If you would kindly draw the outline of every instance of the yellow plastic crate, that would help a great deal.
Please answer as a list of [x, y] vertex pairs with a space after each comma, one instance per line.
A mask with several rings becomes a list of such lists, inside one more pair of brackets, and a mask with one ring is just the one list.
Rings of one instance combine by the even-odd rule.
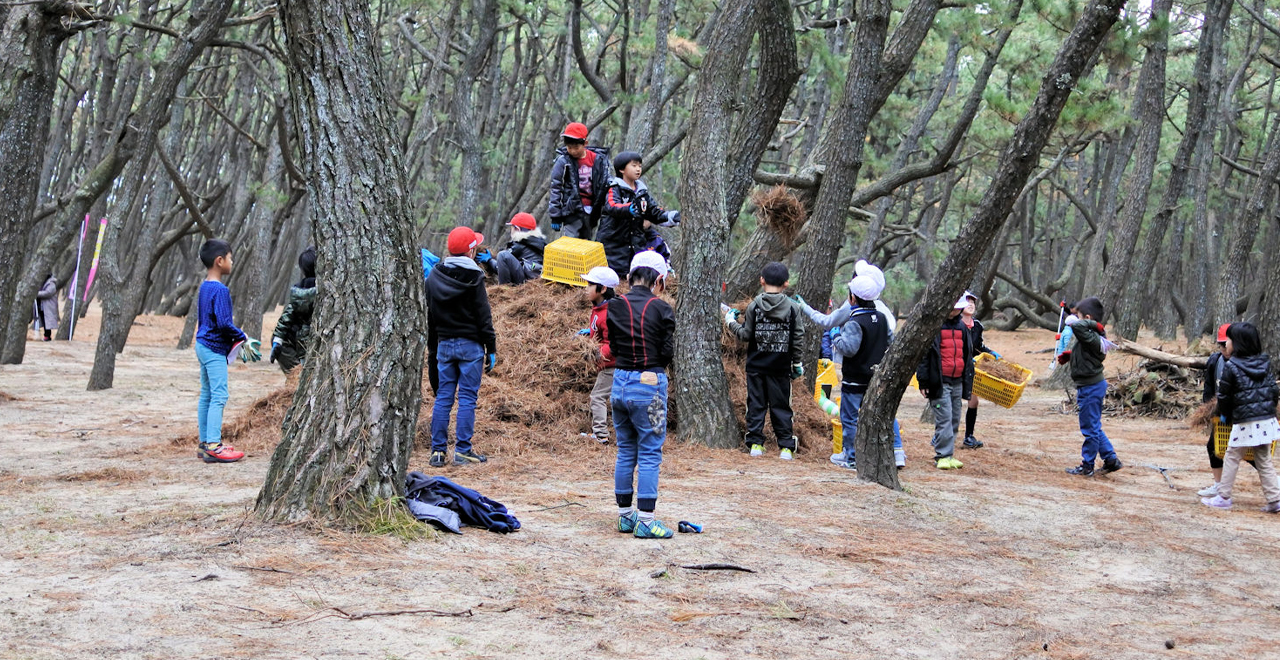
[[588, 283], [580, 277], [596, 266], [608, 266], [603, 245], [598, 242], [569, 237], [561, 237], [546, 246], [544, 253], [542, 279], [575, 286], [585, 287]]
[[837, 454], [843, 452], [842, 433], [842, 424], [839, 418], [832, 419], [833, 430], [832, 453]]
[[[1224, 457], [1229, 444], [1231, 432], [1231, 425], [1221, 423], [1216, 417], [1213, 419], [1214, 441], [1214, 452], [1216, 457], [1220, 458]], [[1242, 460], [1247, 461], [1252, 461], [1254, 457], [1253, 449], [1247, 449]], [[1273, 442], [1271, 446], [1273, 457], [1275, 452], [1277, 443]]]
[[973, 386], [974, 393], [979, 397], [1005, 408], [1012, 408], [1020, 398], [1032, 374], [1030, 370], [1013, 363], [1008, 363], [1020, 370], [1026, 377], [1022, 384], [1017, 385], [1009, 381], [992, 376], [983, 370], [983, 365], [997, 361], [995, 357], [986, 353], [981, 353], [975, 361], [975, 374]]
[[838, 403], [840, 399], [840, 376], [832, 360], [820, 359], [818, 363], [818, 374], [815, 380], [814, 398], [819, 401], [824, 394], [828, 399]]

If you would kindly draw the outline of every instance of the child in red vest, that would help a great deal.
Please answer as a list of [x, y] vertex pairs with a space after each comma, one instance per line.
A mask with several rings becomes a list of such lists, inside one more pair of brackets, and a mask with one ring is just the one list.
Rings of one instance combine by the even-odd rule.
[[614, 288], [620, 283], [617, 274], [610, 268], [601, 266], [579, 276], [589, 283], [585, 293], [588, 300], [593, 306], [588, 328], [579, 331], [579, 335], [588, 335], [597, 343], [598, 349], [597, 359], [598, 375], [590, 395], [590, 407], [592, 419], [592, 433], [584, 433], [579, 435], [593, 438], [602, 444], [609, 443], [609, 432], [608, 415], [615, 363], [609, 342], [607, 322], [607, 310], [609, 301], [615, 297]]
[[971, 398], [974, 373], [973, 348], [969, 331], [961, 318], [961, 313], [969, 303], [963, 295], [953, 306], [950, 314], [917, 369], [917, 378], [922, 395], [928, 399], [934, 411], [935, 431], [932, 441], [935, 451], [935, 462], [938, 469], [957, 469], [964, 466], [953, 457], [956, 435], [958, 431], [964, 402]]

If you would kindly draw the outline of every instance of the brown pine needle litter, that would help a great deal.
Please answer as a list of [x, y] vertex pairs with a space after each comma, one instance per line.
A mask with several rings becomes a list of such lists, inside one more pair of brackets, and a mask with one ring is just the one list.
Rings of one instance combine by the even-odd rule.
[[[489, 456], [526, 460], [553, 459], [574, 444], [596, 445], [595, 439], [578, 437], [590, 431], [589, 394], [598, 372], [595, 363], [596, 347], [591, 339], [574, 334], [589, 323], [590, 307], [582, 289], [534, 281], [518, 287], [490, 286], [488, 290], [497, 338], [498, 366], [482, 380], [476, 414], [476, 448]], [[285, 385], [252, 404], [225, 427], [224, 438], [243, 450], [264, 454], [271, 451], [280, 438], [281, 426], [296, 387], [296, 375], [292, 375]], [[793, 383], [794, 432], [800, 439], [799, 457], [825, 461], [831, 441], [831, 418], [821, 411], [801, 379]], [[725, 334], [723, 359], [730, 396], [740, 427], [745, 421], [745, 344]], [[432, 396], [425, 368], [422, 380], [423, 399], [415, 444], [421, 456], [429, 449]], [[185, 448], [196, 442], [191, 436], [174, 439], [172, 445]], [[672, 407], [669, 432], [677, 430], [678, 414]]]
[[1012, 363], [1002, 360], [997, 360], [990, 362], [985, 362], [981, 368], [987, 375], [1009, 382], [1015, 385], [1021, 385], [1027, 381], [1030, 376], [1026, 373], [1019, 369]]

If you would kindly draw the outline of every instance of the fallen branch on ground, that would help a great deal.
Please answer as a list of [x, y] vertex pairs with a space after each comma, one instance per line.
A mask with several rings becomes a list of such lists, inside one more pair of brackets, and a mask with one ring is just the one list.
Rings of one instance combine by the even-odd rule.
[[1205, 369], [1207, 361], [1207, 356], [1186, 356], [1174, 354], [1151, 348], [1123, 338], [1116, 338], [1112, 340], [1115, 345], [1115, 350], [1140, 356], [1153, 361], [1171, 364], [1184, 368]]

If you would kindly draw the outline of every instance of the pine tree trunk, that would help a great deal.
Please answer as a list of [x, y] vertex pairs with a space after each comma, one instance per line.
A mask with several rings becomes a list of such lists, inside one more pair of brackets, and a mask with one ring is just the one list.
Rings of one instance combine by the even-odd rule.
[[[1261, 219], [1270, 201], [1277, 176], [1280, 172], [1280, 112], [1273, 121], [1268, 142], [1272, 146], [1269, 153], [1259, 155], [1259, 159], [1265, 159], [1259, 177], [1255, 178], [1251, 191], [1244, 205], [1235, 215], [1235, 224], [1222, 264], [1218, 286], [1217, 310], [1213, 323], [1217, 324], [1233, 322], [1238, 319], [1237, 300], [1246, 293], [1245, 281], [1249, 263], [1249, 257], [1260, 228]], [[1271, 329], [1263, 330], [1268, 333], [1275, 332]]]
[[[21, 314], [30, 319], [30, 299], [15, 295], [25, 260], [24, 255], [28, 240], [35, 225], [34, 219], [42, 165], [50, 131], [53, 98], [56, 86], [62, 44], [71, 33], [63, 27], [63, 21], [74, 15], [75, 7], [66, 0], [47, 0], [41, 2], [12, 6], [0, 18], [0, 104], [0, 346], [7, 345], [5, 338], [15, 330], [9, 319]], [[15, 328], [25, 336], [26, 320]], [[22, 308], [19, 312], [12, 311], [15, 306]]]
[[420, 406], [425, 327], [424, 295], [419, 258], [413, 245], [413, 231], [399, 141], [393, 136], [392, 103], [386, 91], [368, 4], [359, 0], [286, 0], [281, 3], [291, 103], [301, 149], [317, 251], [318, 300], [307, 361], [257, 503], [258, 514], [269, 520], [342, 519], [357, 514], [377, 501], [402, 496]]
[[940, 275], [930, 282], [921, 301], [901, 325], [864, 398], [854, 447], [859, 459], [859, 478], [896, 489], [900, 487], [892, 458], [892, 425], [900, 400], [921, 356], [954, 302], [974, 276], [986, 249], [1004, 224], [1032, 172], [1068, 98], [1117, 19], [1125, 0], [1096, 0], [1086, 8], [1043, 78], [1035, 101], [1014, 132], [1003, 153], [996, 172], [973, 217], [964, 225], [939, 270]]
[[675, 407], [678, 413], [677, 433], [681, 439], [724, 448], [740, 445], [740, 431], [727, 393], [726, 378], [721, 357], [720, 284], [728, 259], [729, 226], [725, 206], [728, 145], [741, 70], [759, 20], [758, 0], [726, 0], [708, 38], [689, 130], [689, 142], [682, 161], [679, 191], [685, 234], [699, 238], [686, 243], [682, 262], [676, 267], [681, 277], [676, 304]]
[[1103, 303], [1106, 314], [1112, 318], [1123, 318], [1118, 308], [1130, 278], [1146, 276], [1132, 269], [1134, 251], [1142, 228], [1159, 151], [1164, 113], [1164, 89], [1166, 74], [1167, 30], [1167, 18], [1171, 0], [1156, 0], [1152, 6], [1150, 23], [1153, 27], [1135, 94], [1134, 120], [1139, 127], [1135, 167], [1129, 177], [1122, 219], [1116, 230], [1105, 278], [1100, 292], [1083, 291], [1082, 296], [1097, 295]]

